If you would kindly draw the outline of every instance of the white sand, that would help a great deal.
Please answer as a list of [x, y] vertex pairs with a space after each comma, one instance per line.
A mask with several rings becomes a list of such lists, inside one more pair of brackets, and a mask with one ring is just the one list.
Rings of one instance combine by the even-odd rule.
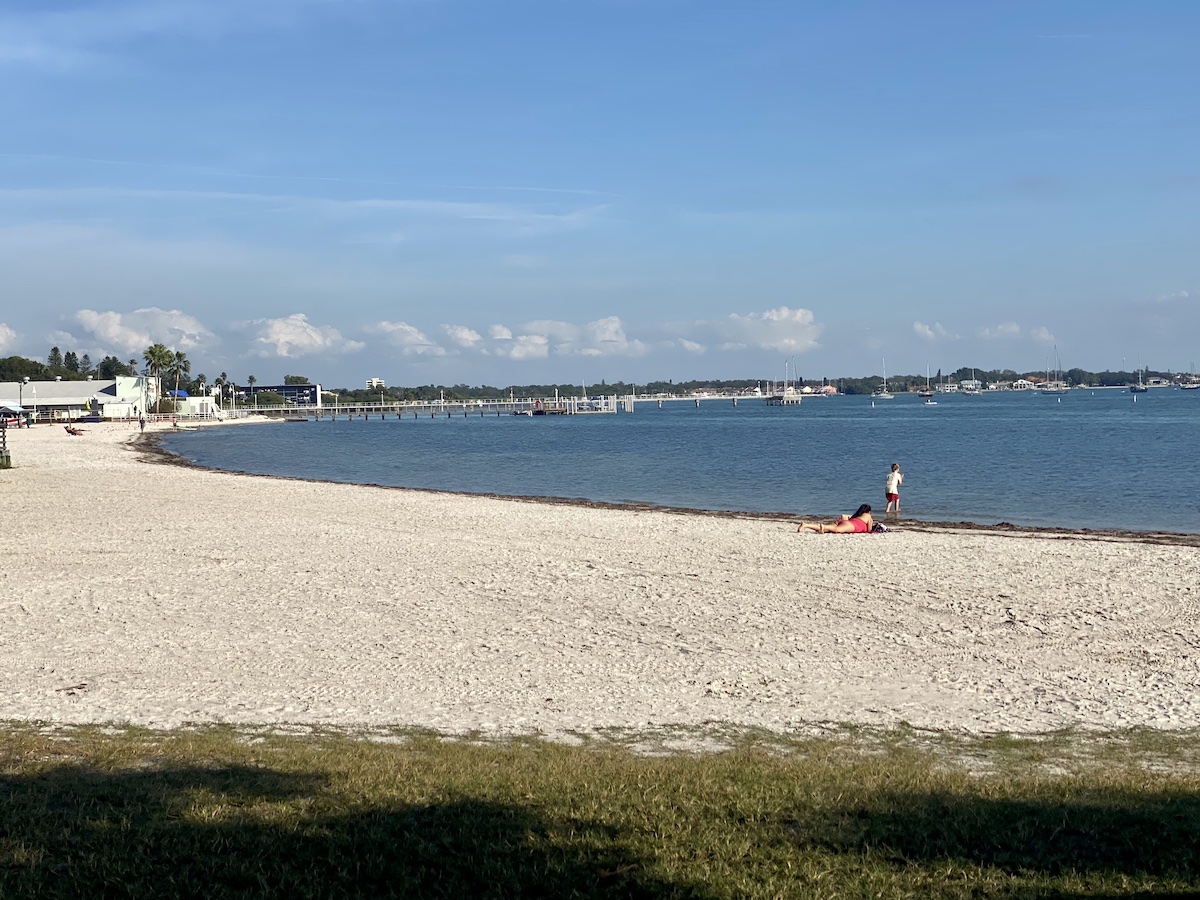
[[107, 423], [70, 438], [59, 425], [7, 432], [16, 468], [0, 472], [0, 719], [180, 726], [185, 723], [315, 723], [346, 726], [420, 725], [450, 732], [563, 732], [596, 728], [727, 723], [784, 731], [824, 722], [1032, 732], [1069, 726], [1190, 728], [1200, 725], [1200, 550], [1191, 544], [941, 529], [864, 536], [800, 535], [785, 521], [582, 507], [229, 475], [143, 461], [128, 445], [133, 429]]

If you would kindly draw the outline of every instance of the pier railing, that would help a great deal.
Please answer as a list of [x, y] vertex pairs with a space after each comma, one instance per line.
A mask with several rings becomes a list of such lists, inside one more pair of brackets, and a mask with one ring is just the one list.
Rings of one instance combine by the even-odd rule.
[[615, 413], [620, 409], [628, 409], [627, 398], [609, 397], [592, 398], [527, 398], [385, 401], [381, 403], [342, 403], [317, 407], [285, 408], [285, 414], [301, 409], [309, 417], [319, 418], [344, 416], [349, 417], [411, 417], [525, 415], [574, 415]]
[[396, 400], [326, 404], [322, 405], [244, 406], [224, 409], [213, 415], [194, 417], [175, 415], [160, 415], [153, 418], [163, 421], [204, 420], [242, 418], [255, 415], [288, 419], [385, 418], [520, 415], [576, 415], [611, 414], [620, 411], [632, 411], [634, 398], [613, 396], [586, 398], [570, 398], [566, 397], [536, 398]]
[[670, 401], [694, 403], [698, 407], [702, 401], [731, 401], [736, 406], [739, 399], [753, 399], [748, 397], [721, 395], [678, 395], [649, 394], [645, 395], [610, 395], [585, 398], [580, 397], [456, 399], [362, 401], [316, 405], [251, 405], [225, 408], [204, 414], [163, 413], [146, 415], [147, 422], [170, 423], [199, 423], [258, 416], [291, 420], [353, 418], [423, 418], [516, 415], [585, 415], [633, 412], [636, 404], [654, 403], [659, 407]]

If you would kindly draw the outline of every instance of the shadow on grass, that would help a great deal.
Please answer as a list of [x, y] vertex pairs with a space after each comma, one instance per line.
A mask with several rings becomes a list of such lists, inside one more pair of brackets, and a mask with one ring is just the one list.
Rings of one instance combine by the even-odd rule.
[[244, 767], [192, 768], [115, 773], [64, 767], [39, 776], [0, 778], [0, 897], [332, 897], [589, 897], [596, 896], [705, 898], [704, 889], [655, 879], [612, 828], [588, 821], [547, 819], [528, 807], [467, 799], [330, 812], [346, 800], [317, 799], [325, 779]]
[[984, 794], [937, 792], [880, 792], [867, 801], [817, 813], [799, 812], [780, 821], [793, 847], [863, 855], [899, 868], [945, 862], [975, 865], [1020, 878], [1074, 876], [1109, 884], [1127, 879], [1143, 884], [1173, 884], [1175, 891], [1122, 893], [1044, 893], [1050, 897], [1200, 897], [1200, 797], [1188, 791], [1152, 792], [1112, 789], [1072, 789], [1071, 783], [1059, 781], [1050, 786], [1026, 790], [1027, 798], [989, 797]]

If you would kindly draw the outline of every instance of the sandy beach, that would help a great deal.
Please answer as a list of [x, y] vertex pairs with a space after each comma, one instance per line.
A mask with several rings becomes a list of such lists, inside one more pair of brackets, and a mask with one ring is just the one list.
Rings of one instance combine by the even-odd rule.
[[601, 728], [735, 725], [787, 731], [824, 723], [899, 724], [974, 732], [1128, 727], [1191, 728], [1200, 725], [1200, 551], [1190, 539], [903, 525], [886, 535], [796, 535], [794, 522], [777, 519], [608, 508], [244, 476], [171, 465], [138, 449], [136, 427], [102, 423], [73, 438], [57, 425], [7, 431], [14, 468], [0, 473], [6, 527], [0, 554], [0, 719], [177, 727], [189, 723], [302, 723], [353, 727], [422, 726], [449, 732], [562, 734]]

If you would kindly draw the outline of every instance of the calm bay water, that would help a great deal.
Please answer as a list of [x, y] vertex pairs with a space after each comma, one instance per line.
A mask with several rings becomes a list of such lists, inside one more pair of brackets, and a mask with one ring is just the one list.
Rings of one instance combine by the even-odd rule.
[[977, 396], [943, 395], [932, 408], [910, 395], [883, 402], [857, 396], [806, 399], [800, 408], [768, 407], [760, 400], [685, 402], [639, 402], [634, 414], [543, 417], [486, 416], [322, 421], [260, 427], [203, 429], [166, 435], [165, 447], [185, 458], [214, 468], [268, 475], [469, 492], [558, 497], [708, 509], [826, 515], [850, 510], [865, 501], [882, 513], [884, 476], [891, 462], [899, 461], [906, 478], [901, 492], [904, 517], [924, 520], [1187, 532], [1200, 533], [1200, 501], [1184, 482], [1192, 456], [1200, 443], [1200, 392], [1157, 389], [1137, 396], [1117, 390], [1075, 391], [1060, 397], [1025, 392]]

